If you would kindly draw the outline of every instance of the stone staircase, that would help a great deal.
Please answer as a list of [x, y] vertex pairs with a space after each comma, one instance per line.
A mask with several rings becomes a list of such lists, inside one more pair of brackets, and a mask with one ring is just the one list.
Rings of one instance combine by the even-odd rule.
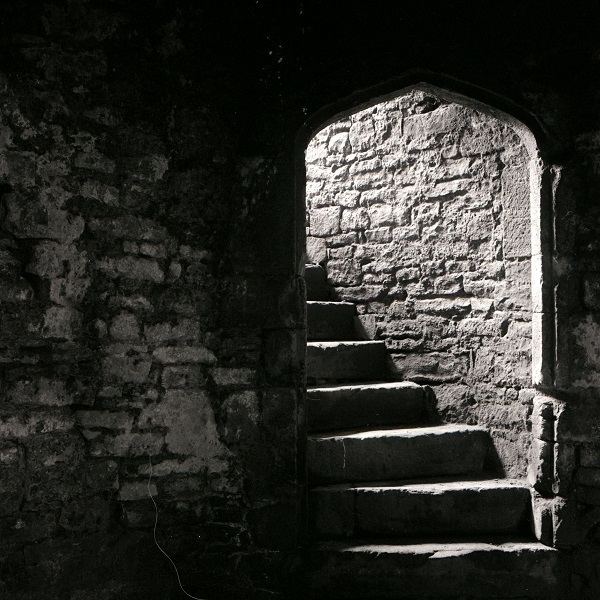
[[502, 598], [551, 600], [557, 598], [558, 552], [537, 542], [531, 531], [531, 495], [525, 481], [500, 479], [489, 471], [494, 449], [489, 433], [483, 427], [436, 423], [432, 392], [414, 383], [391, 380], [384, 341], [358, 340], [354, 304], [329, 301], [325, 271], [318, 265], [306, 265], [308, 338], [307, 351], [307, 420], [309, 432], [307, 448], [311, 548], [308, 569], [309, 598], [394, 600]]

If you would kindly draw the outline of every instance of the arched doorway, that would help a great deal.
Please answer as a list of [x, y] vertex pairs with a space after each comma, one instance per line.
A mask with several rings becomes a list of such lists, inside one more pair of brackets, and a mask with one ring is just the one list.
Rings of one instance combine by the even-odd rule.
[[[450, 536], [450, 542], [503, 534], [514, 540], [530, 540], [518, 552], [539, 552], [534, 539], [528, 486], [524, 482], [531, 442], [528, 420], [533, 408], [534, 386], [553, 382], [552, 310], [548, 303], [549, 245], [542, 201], [543, 167], [534, 135], [525, 125], [501, 111], [429, 84], [420, 83], [325, 119], [306, 146], [306, 254], [310, 266], [308, 320], [308, 424], [313, 430], [308, 442], [309, 520], [316, 539], [353, 540], [360, 537], [412, 537]], [[406, 541], [389, 546], [400, 555], [406, 547]], [[343, 313], [353, 314], [353, 334]], [[458, 542], [451, 547], [461, 552], [466, 549]]]

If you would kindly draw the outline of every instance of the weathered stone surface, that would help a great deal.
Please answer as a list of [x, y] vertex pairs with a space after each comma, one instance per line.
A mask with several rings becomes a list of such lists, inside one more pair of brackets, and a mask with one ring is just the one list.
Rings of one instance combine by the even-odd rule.
[[220, 441], [216, 426], [214, 415], [207, 395], [204, 391], [186, 390], [168, 390], [160, 402], [149, 406], [142, 410], [137, 421], [137, 426], [141, 428], [156, 427], [164, 427], [168, 429], [165, 438], [166, 448], [174, 454], [192, 456], [203, 460], [210, 472], [221, 472], [227, 465], [228, 450]]
[[310, 232], [312, 236], [318, 237], [322, 237], [338, 233], [340, 230], [340, 207], [317, 208], [311, 216], [310, 225]]
[[161, 381], [162, 385], [166, 388], [199, 388], [206, 384], [206, 378], [203, 374], [201, 369], [196, 365], [192, 366], [179, 365], [177, 366], [168, 366], [164, 368]]
[[217, 361], [213, 351], [201, 346], [173, 346], [171, 347], [165, 347], [157, 348], [153, 353], [153, 357], [159, 362], [166, 364], [192, 363], [209, 364], [213, 364]]
[[327, 249], [325, 241], [321, 238], [309, 236], [306, 241], [306, 245], [307, 261], [311, 263], [318, 264], [325, 261], [327, 258]]
[[[517, 598], [525, 591], [528, 598], [549, 599], [556, 600], [560, 597], [556, 570], [558, 559], [557, 551], [535, 543], [508, 543], [504, 544], [466, 543], [399, 544], [391, 540], [388, 544], [324, 543], [319, 546], [319, 551], [314, 558], [314, 571], [311, 577], [311, 588], [322, 595], [335, 593], [341, 598], [370, 598], [409, 599], [417, 597], [431, 599], [460, 597], [457, 593], [475, 598]], [[488, 569], [490, 564], [494, 564], [493, 570]]]
[[388, 378], [387, 359], [385, 343], [377, 341], [309, 342], [307, 346], [306, 367], [308, 380], [314, 382], [335, 381], [378, 380]]
[[156, 283], [161, 283], [164, 279], [164, 273], [156, 260], [143, 258], [136, 258], [129, 256], [116, 259], [108, 258], [99, 261], [98, 268], [112, 278], [125, 278]]
[[123, 216], [118, 218], [96, 219], [92, 220], [88, 225], [89, 229], [95, 234], [104, 234], [113, 237], [134, 240], [139, 240], [151, 242], [161, 242], [165, 240], [166, 234], [166, 228], [151, 220], [130, 216]]
[[147, 382], [152, 363], [148, 355], [144, 353], [132, 353], [132, 355], [122, 356], [109, 356], [104, 359], [102, 363], [104, 373], [108, 382], [141, 384]]
[[485, 430], [476, 427], [447, 425], [437, 427], [405, 429], [373, 430], [347, 434], [314, 434], [309, 437], [307, 460], [310, 480], [315, 483], [354, 481], [370, 481], [476, 473], [481, 472], [490, 441]]
[[427, 403], [423, 387], [407, 382], [393, 382], [394, 383], [352, 385], [311, 388], [307, 389], [307, 423], [309, 430], [329, 430], [384, 425], [423, 423], [427, 417]]
[[[319, 233], [326, 248], [319, 261], [326, 271], [334, 298], [357, 303], [358, 314], [380, 314], [375, 330], [386, 343], [398, 376], [419, 382], [478, 385], [480, 395], [503, 396], [496, 389], [531, 385], [531, 247], [532, 231], [529, 153], [516, 129], [503, 120], [416, 88], [397, 98], [382, 101], [374, 107], [363, 108], [338, 123], [329, 124], [309, 143], [306, 197], [308, 219], [339, 207], [341, 232]], [[516, 426], [520, 458], [505, 465], [510, 474], [523, 476], [528, 448], [526, 425], [521, 419]], [[464, 413], [483, 423], [493, 421], [493, 407], [488, 411], [465, 408]], [[446, 324], [424, 322], [423, 317], [446, 318]], [[396, 324], [398, 319], [414, 322], [414, 326]], [[429, 106], [421, 112], [421, 101]], [[513, 421], [520, 419], [515, 408]]]
[[333, 302], [321, 302], [309, 301], [307, 304], [307, 338], [310, 340], [349, 340], [357, 338], [357, 334], [354, 324], [354, 318], [356, 313], [356, 309], [353, 303]]
[[[529, 489], [521, 482], [510, 480], [483, 480], [481, 481], [371, 485], [341, 485], [315, 488], [310, 492], [311, 512], [314, 516], [313, 532], [320, 540], [325, 536], [416, 536], [423, 535], [512, 533], [521, 534], [526, 530], [531, 501]], [[334, 520], [335, 525], [327, 522], [329, 514]]]

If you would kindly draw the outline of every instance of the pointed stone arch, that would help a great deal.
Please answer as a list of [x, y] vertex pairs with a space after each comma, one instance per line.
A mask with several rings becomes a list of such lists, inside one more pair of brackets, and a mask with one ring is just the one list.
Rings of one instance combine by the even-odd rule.
[[490, 116], [508, 125], [517, 133], [529, 156], [529, 195], [531, 255], [531, 323], [532, 335], [531, 384], [536, 387], [550, 387], [554, 385], [556, 368], [555, 313], [551, 262], [553, 243], [551, 178], [550, 168], [546, 157], [552, 153], [552, 147], [541, 124], [535, 117], [512, 102], [480, 88], [454, 79], [423, 71], [413, 71], [402, 76], [333, 103], [316, 112], [303, 126], [296, 139], [297, 175], [297, 199], [296, 203], [297, 235], [297, 265], [300, 270], [304, 263], [303, 253], [305, 246], [304, 213], [306, 202], [306, 170], [304, 162], [304, 153], [308, 143], [319, 130], [349, 115], [354, 114], [383, 102], [405, 95], [413, 90], [419, 90]]

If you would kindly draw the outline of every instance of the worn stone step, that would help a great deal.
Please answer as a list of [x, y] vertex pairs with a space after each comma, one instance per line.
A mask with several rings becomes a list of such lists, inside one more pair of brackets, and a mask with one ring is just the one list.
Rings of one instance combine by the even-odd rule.
[[414, 424], [427, 422], [429, 397], [422, 386], [411, 382], [387, 382], [372, 384], [358, 384], [307, 388], [307, 422], [309, 430], [330, 430], [372, 426]]
[[327, 276], [325, 270], [320, 265], [306, 264], [305, 267], [305, 277], [307, 300], [312, 301], [325, 301], [329, 300], [329, 289], [327, 285]]
[[466, 425], [440, 425], [442, 426], [401, 429], [385, 429], [339, 433], [312, 434], [308, 436], [307, 456], [309, 479], [312, 484], [374, 481], [465, 474], [482, 472], [490, 444], [489, 434], [485, 429]]
[[311, 342], [307, 344], [306, 367], [308, 384], [329, 382], [382, 380], [389, 377], [387, 362], [387, 353], [384, 341], [343, 341], [339, 342]]
[[346, 302], [309, 301], [307, 304], [307, 336], [309, 340], [355, 340], [358, 338], [354, 322], [356, 312], [356, 308], [354, 304]]
[[311, 554], [311, 564], [309, 568], [309, 597], [315, 600], [327, 597], [333, 600], [422, 600], [429, 599], [442, 600], [463, 599], [522, 598], [541, 600], [557, 600], [562, 597], [558, 588], [558, 551], [535, 542], [527, 541], [504, 541], [492, 543], [474, 541], [457, 543], [447, 542], [425, 543], [420, 544], [336, 542], [321, 543]]
[[342, 484], [313, 488], [309, 494], [311, 529], [313, 536], [320, 539], [360, 536], [414, 536], [452, 534], [526, 532], [531, 508], [531, 497], [529, 488], [522, 480], [492, 479], [476, 481], [449, 481], [430, 483], [352, 485]]

